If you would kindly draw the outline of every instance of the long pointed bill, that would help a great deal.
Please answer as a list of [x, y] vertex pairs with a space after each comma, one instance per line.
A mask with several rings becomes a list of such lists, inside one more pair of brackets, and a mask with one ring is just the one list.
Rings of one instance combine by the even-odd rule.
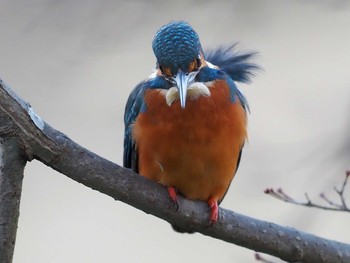
[[187, 89], [190, 84], [192, 84], [193, 81], [195, 77], [198, 72], [192, 72], [187, 74], [179, 70], [175, 78], [174, 79], [177, 85], [177, 87], [179, 94], [180, 104], [182, 108], [185, 108], [187, 93]]

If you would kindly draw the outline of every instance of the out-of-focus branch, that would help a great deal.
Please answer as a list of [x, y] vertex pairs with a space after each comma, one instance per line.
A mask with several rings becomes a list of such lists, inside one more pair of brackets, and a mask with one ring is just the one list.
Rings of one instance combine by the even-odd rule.
[[10, 88], [0, 81], [0, 122], [4, 128], [0, 129], [0, 135], [5, 134], [15, 137], [22, 147], [22, 153], [28, 160], [37, 159], [49, 166], [74, 180], [132, 206], [169, 222], [189, 231], [196, 231], [209, 236], [257, 251], [273, 255], [289, 262], [350, 262], [350, 245], [343, 243], [322, 238], [288, 227], [283, 227], [273, 223], [263, 221], [235, 213], [226, 209], [220, 208], [218, 222], [212, 226], [208, 225], [209, 217], [207, 204], [199, 201], [191, 201], [178, 196], [179, 209], [175, 210], [172, 202], [168, 196], [166, 189], [160, 185], [134, 173], [130, 170], [121, 167], [91, 152], [72, 141], [68, 137], [51, 127], [35, 114], [31, 107], [12, 92]]
[[340, 199], [341, 203], [337, 203], [328, 198], [324, 193], [320, 193], [320, 197], [325, 201], [326, 205], [314, 203], [309, 197], [307, 193], [305, 193], [305, 197], [306, 201], [299, 201], [291, 197], [287, 194], [280, 188], [276, 190], [269, 188], [264, 191], [267, 195], [268, 194], [273, 197], [286, 202], [289, 203], [302, 206], [311, 207], [327, 210], [335, 211], [350, 212], [350, 210], [346, 203], [344, 195], [344, 191], [347, 185], [348, 180], [350, 176], [350, 171], [346, 171], [345, 178], [340, 189], [333, 187], [334, 191], [336, 192]]

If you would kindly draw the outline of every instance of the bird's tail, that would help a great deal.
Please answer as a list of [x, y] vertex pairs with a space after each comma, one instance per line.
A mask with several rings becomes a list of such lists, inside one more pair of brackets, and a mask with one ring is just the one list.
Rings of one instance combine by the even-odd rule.
[[209, 62], [217, 66], [224, 71], [235, 81], [246, 83], [250, 83], [251, 78], [255, 76], [257, 71], [261, 69], [258, 65], [251, 62], [252, 59], [257, 56], [257, 52], [249, 52], [241, 53], [235, 50], [236, 48], [236, 44], [226, 47], [223, 46], [215, 49], [209, 50], [205, 52], [205, 59]]

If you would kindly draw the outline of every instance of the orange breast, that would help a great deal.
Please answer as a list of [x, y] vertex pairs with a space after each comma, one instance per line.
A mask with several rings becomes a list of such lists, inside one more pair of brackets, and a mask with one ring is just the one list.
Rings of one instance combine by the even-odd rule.
[[228, 188], [235, 173], [239, 152], [246, 138], [246, 114], [238, 99], [233, 104], [230, 100], [229, 90], [225, 81], [217, 80], [210, 89], [212, 95], [208, 97], [202, 96], [193, 100], [187, 100], [185, 109], [180, 107], [179, 101], [175, 101], [171, 106], [167, 105], [163, 94], [156, 90], [149, 89], [145, 94], [147, 110], [137, 117], [133, 130], [133, 135], [136, 142], [139, 156], [139, 173], [166, 186], [172, 186], [179, 190], [186, 197], [192, 199], [207, 200], [211, 198], [221, 200]]

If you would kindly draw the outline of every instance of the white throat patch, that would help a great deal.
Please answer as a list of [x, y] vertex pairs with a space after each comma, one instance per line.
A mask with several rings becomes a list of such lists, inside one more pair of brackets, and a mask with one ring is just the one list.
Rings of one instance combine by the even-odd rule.
[[[211, 94], [209, 89], [212, 85], [212, 82], [203, 83], [199, 82], [193, 82], [187, 89], [187, 95], [186, 99], [190, 99], [194, 100], [200, 97], [201, 96], [210, 96]], [[165, 96], [166, 102], [168, 106], [171, 106], [174, 101], [179, 100], [179, 93], [177, 88], [176, 87], [172, 87], [168, 90], [161, 90], [161, 93]]]

